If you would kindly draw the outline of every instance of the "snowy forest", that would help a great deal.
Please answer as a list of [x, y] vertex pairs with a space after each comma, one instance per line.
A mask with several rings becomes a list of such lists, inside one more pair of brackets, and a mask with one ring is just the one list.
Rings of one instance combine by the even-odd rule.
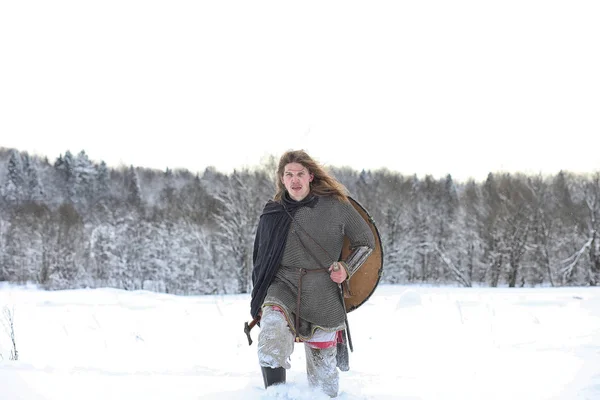
[[[68, 151], [51, 160], [13, 149], [0, 148], [0, 281], [35, 284], [47, 289], [112, 287], [129, 290], [146, 290], [177, 294], [223, 294], [248, 293], [251, 289], [252, 254], [255, 231], [263, 205], [274, 195], [276, 159], [272, 156], [259, 165], [225, 174], [208, 167], [203, 173], [167, 169], [163, 171], [135, 166], [109, 167], [103, 162], [92, 161], [83, 150], [75, 155]], [[450, 174], [443, 178], [407, 176], [386, 169], [357, 171], [347, 167], [332, 167], [328, 169], [370, 213], [380, 233], [384, 255], [382, 282], [394, 284], [451, 284], [463, 286], [558, 286], [577, 285], [594, 286], [600, 284], [600, 246], [598, 237], [600, 202], [600, 172], [577, 174], [562, 171], [553, 176], [490, 172], [485, 181], [456, 182]]]

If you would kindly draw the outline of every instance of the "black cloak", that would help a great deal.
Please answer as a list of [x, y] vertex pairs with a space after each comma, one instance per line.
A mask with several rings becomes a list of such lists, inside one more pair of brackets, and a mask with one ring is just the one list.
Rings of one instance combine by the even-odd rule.
[[252, 277], [253, 287], [251, 301], [251, 314], [254, 319], [258, 318], [261, 308], [269, 287], [278, 269], [283, 255], [292, 218], [298, 209], [305, 206], [313, 208], [319, 198], [311, 194], [301, 201], [296, 201], [290, 198], [286, 191], [280, 202], [269, 200], [265, 206], [260, 217], [254, 244], [253, 257], [253, 268]]

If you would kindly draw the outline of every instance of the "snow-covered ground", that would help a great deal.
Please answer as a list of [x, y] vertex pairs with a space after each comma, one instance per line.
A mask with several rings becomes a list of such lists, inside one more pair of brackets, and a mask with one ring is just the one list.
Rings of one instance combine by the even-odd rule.
[[[309, 388], [306, 381], [303, 349], [298, 344], [292, 358], [292, 368], [288, 373], [288, 385], [264, 390], [256, 355], [256, 343], [249, 347], [243, 331], [244, 322], [249, 321], [249, 295], [185, 297], [139, 291], [132, 292], [110, 289], [45, 292], [32, 288], [0, 286], [0, 398], [4, 400], [27, 399], [77, 400], [109, 399], [324, 399], [329, 398]], [[374, 296], [363, 306], [348, 315], [355, 349], [351, 356], [351, 371], [340, 374], [340, 399], [458, 399], [462, 400], [523, 399], [591, 400], [600, 398], [600, 288], [560, 288], [510, 289], [392, 286], [380, 285]], [[9, 338], [8, 313], [13, 316], [19, 361], [10, 361], [11, 345]], [[259, 327], [251, 332], [256, 342]]]

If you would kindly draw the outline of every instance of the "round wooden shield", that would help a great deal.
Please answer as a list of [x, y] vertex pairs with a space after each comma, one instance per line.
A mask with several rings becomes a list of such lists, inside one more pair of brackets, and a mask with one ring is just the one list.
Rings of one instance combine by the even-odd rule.
[[[348, 288], [344, 287], [345, 306], [348, 313], [356, 309], [368, 300], [375, 290], [381, 277], [383, 270], [383, 251], [379, 232], [372, 218], [364, 207], [354, 199], [349, 197], [351, 203], [371, 228], [375, 239], [375, 248], [361, 267], [354, 274], [349, 281]], [[351, 251], [349, 239], [346, 236], [341, 256], [341, 259], [345, 259], [350, 255]]]

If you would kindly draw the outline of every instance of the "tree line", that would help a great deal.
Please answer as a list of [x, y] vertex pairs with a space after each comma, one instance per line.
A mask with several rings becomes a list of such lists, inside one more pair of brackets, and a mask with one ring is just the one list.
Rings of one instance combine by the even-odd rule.
[[[254, 236], [261, 210], [274, 193], [275, 158], [271, 157], [259, 165], [224, 174], [211, 167], [199, 174], [184, 170], [158, 170], [134, 166], [113, 168], [91, 160], [83, 150], [75, 155], [67, 151], [52, 162], [17, 150], [0, 148], [0, 281], [37, 284], [46, 289], [110, 287], [132, 290], [148, 290], [180, 294], [248, 293], [251, 289], [252, 255]], [[600, 281], [600, 246], [598, 235], [600, 200], [600, 172], [576, 174], [565, 171], [549, 176], [489, 172], [486, 181], [456, 182], [449, 173], [445, 178], [407, 176], [386, 169], [357, 171], [350, 168], [331, 167], [330, 171], [349, 189], [350, 194], [368, 210], [377, 225], [383, 243], [384, 261], [383, 282], [395, 284], [421, 283], [519, 287], [534, 286], [598, 285]]]

